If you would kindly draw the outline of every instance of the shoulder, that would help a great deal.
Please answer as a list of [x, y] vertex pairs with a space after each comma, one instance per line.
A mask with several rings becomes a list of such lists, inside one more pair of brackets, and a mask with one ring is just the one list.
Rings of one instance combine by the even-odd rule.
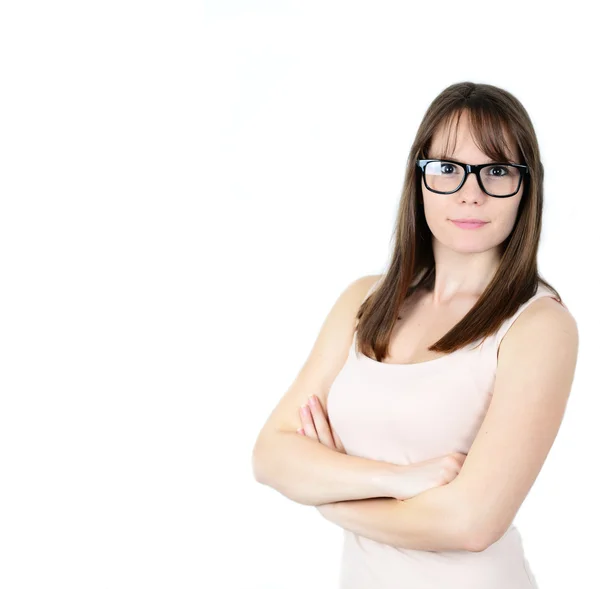
[[546, 348], [570, 348], [577, 353], [579, 338], [577, 323], [571, 312], [564, 306], [551, 296], [542, 296], [528, 305], [518, 317], [503, 339], [501, 347], [505, 352], [511, 351], [518, 353], [528, 350], [532, 346], [542, 346]]
[[520, 324], [521, 330], [525, 329], [530, 330], [534, 328], [542, 330], [547, 329], [554, 331], [563, 331], [573, 334], [577, 334], [577, 323], [571, 312], [563, 305], [551, 296], [542, 296], [531, 303], [523, 312], [515, 324], [515, 327]]
[[367, 275], [357, 278], [352, 284], [359, 284], [363, 287], [367, 287], [367, 290], [376, 284], [379, 280], [383, 278], [383, 274], [370, 274], [372, 275]]
[[345, 341], [346, 337], [352, 339], [354, 330], [356, 326], [356, 317], [362, 303], [365, 299], [369, 292], [382, 275], [366, 275], [355, 279], [345, 286], [330, 309], [323, 326], [323, 331], [327, 334], [327, 338], [332, 337], [340, 337]]
[[357, 278], [348, 285], [344, 292], [347, 295], [348, 299], [352, 301], [352, 306], [358, 308], [362, 302], [373, 289], [377, 283], [383, 276], [382, 274], [376, 274], [374, 275], [367, 275]]

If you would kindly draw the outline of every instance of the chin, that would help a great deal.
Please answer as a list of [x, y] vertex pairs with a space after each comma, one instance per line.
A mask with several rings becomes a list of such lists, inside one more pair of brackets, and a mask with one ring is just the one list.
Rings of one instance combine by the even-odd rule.
[[469, 238], [469, 236], [456, 239], [456, 236], [452, 236], [452, 238], [444, 240], [436, 240], [442, 245], [458, 253], [468, 254], [481, 253], [493, 249], [496, 245], [495, 240], [485, 239]]
[[465, 248], [457, 251], [460, 251], [460, 253], [469, 254], [478, 254], [483, 253], [492, 249], [496, 246], [484, 246], [486, 247], [476, 248]]

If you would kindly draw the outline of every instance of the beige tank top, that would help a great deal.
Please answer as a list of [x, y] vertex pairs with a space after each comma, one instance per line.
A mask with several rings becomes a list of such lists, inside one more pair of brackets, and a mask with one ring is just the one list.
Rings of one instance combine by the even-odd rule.
[[[455, 452], [468, 453], [487, 411], [492, 395], [497, 363], [497, 353], [501, 340], [521, 312], [540, 297], [554, 294], [540, 283], [536, 293], [505, 320], [495, 334], [457, 351], [428, 361], [410, 364], [381, 363], [355, 351], [356, 332], [345, 364], [330, 388], [327, 404], [330, 421], [348, 454], [403, 465], [420, 462]], [[520, 533], [512, 523], [504, 536], [483, 552], [453, 551], [437, 552], [402, 549], [379, 543], [345, 530], [339, 589], [516, 589], [538, 587], [523, 553]], [[365, 298], [377, 287], [383, 276], [369, 290]]]

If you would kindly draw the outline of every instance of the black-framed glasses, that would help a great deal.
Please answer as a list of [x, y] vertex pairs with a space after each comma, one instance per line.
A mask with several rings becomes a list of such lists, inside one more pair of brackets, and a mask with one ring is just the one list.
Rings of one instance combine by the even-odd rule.
[[490, 196], [498, 198], [505, 198], [515, 195], [519, 190], [524, 176], [530, 172], [528, 166], [520, 164], [504, 163], [490, 163], [478, 165], [472, 165], [448, 159], [418, 159], [416, 165], [421, 169], [427, 190], [441, 194], [451, 194], [458, 191], [464, 184], [469, 173], [474, 173], [481, 190]]

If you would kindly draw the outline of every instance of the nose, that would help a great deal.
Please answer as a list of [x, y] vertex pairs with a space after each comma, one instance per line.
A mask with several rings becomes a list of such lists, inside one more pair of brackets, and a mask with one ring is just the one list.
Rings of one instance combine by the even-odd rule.
[[475, 201], [479, 201], [485, 198], [485, 193], [481, 189], [476, 178], [476, 174], [472, 172], [468, 174], [465, 181], [463, 185], [457, 193], [463, 200]]

